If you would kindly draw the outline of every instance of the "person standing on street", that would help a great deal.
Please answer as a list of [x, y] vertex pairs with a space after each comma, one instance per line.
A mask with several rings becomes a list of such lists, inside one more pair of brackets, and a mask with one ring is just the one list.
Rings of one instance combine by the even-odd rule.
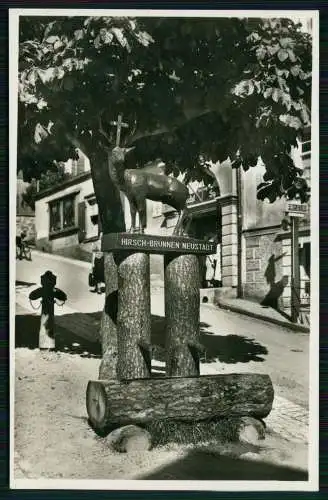
[[[206, 287], [208, 288], [213, 287], [213, 283], [215, 268], [215, 261], [211, 255], [207, 255], [206, 258], [206, 274], [205, 278], [206, 282]], [[216, 237], [212, 236], [207, 239], [207, 241], [211, 242], [215, 242], [215, 238]]]
[[221, 244], [217, 243], [216, 249], [216, 253], [213, 257], [215, 264], [214, 274], [213, 279], [213, 285], [214, 287], [218, 287], [222, 286], [222, 282], [221, 263]]
[[16, 237], [16, 247], [18, 248], [19, 252], [18, 256], [19, 260], [22, 260], [24, 247], [26, 244], [25, 240], [26, 240], [27, 235], [25, 231], [26, 230], [23, 230], [20, 235]]
[[92, 271], [94, 282], [95, 287], [93, 291], [95, 293], [102, 294], [102, 289], [101, 285], [105, 282], [104, 273], [104, 256], [101, 250], [102, 233], [100, 233], [98, 240], [95, 242], [92, 253]]

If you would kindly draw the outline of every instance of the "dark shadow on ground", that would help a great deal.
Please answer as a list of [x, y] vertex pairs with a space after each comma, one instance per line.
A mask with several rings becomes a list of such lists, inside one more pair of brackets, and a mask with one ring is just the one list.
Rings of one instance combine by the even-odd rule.
[[[200, 341], [204, 348], [204, 352], [201, 357], [201, 361], [206, 362], [211, 362], [218, 361], [229, 364], [241, 362], [242, 363], [247, 363], [251, 361], [260, 362], [264, 361], [263, 356], [269, 354], [266, 347], [250, 338], [238, 335], [217, 335], [212, 331], [207, 330], [210, 325], [201, 321], [200, 326]], [[152, 334], [153, 356], [157, 361], [165, 361], [165, 317], [152, 315]]]
[[273, 464], [259, 460], [254, 461], [227, 456], [223, 456], [211, 451], [195, 450], [191, 450], [182, 458], [160, 468], [155, 471], [138, 477], [138, 479], [161, 480], [224, 480], [243, 481], [247, 480], [286, 481], [308, 481], [308, 475], [306, 471], [295, 469], [290, 467]]
[[[86, 357], [101, 358], [101, 346], [99, 342], [93, 342], [73, 334], [69, 331], [55, 324], [56, 351], [72, 354], [77, 354]], [[15, 322], [15, 347], [20, 348], [24, 347], [30, 349], [34, 349], [38, 348], [39, 337], [40, 317], [39, 315], [16, 315]], [[66, 319], [65, 316], [71, 317], [76, 315], [65, 315], [60, 318]], [[81, 316], [89, 316], [86, 314], [81, 314]]]
[[[63, 315], [55, 319], [56, 350], [64, 352], [96, 357], [101, 357], [101, 346], [99, 340], [99, 331], [102, 312], [98, 311], [91, 313], [78, 313]], [[264, 361], [263, 355], [269, 354], [266, 347], [249, 338], [238, 335], [218, 335], [208, 330], [209, 324], [202, 322], [200, 324], [201, 343], [204, 347], [204, 351], [201, 355], [201, 362], [210, 362], [219, 361], [227, 364], [238, 363], [247, 363], [251, 361], [260, 362]], [[38, 347], [40, 315], [16, 315], [16, 347], [25, 347], [34, 349]], [[152, 357], [155, 361], [165, 362], [165, 317], [152, 315], [151, 322], [151, 342], [153, 350]], [[115, 318], [115, 307], [109, 311]], [[161, 367], [158, 371], [162, 371]]]
[[276, 310], [282, 317], [283, 318], [290, 322], [291, 320], [291, 316], [284, 311], [279, 308], [278, 305], [275, 307], [273, 307], [267, 304], [265, 300], [261, 302], [262, 308], [270, 308]]
[[15, 282], [15, 286], [22, 287], [27, 287], [34, 286], [37, 284], [35, 283], [22, 281], [16, 280]]

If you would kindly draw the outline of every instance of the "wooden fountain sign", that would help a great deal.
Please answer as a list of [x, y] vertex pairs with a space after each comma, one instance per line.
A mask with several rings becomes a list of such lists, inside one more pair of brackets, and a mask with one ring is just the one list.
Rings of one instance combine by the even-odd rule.
[[203, 255], [216, 253], [216, 246], [215, 242], [208, 242], [201, 240], [180, 236], [166, 236], [126, 233], [112, 233], [103, 235], [102, 246], [102, 251], [109, 252], [123, 250], [134, 250], [149, 253], [164, 253], [193, 254]]

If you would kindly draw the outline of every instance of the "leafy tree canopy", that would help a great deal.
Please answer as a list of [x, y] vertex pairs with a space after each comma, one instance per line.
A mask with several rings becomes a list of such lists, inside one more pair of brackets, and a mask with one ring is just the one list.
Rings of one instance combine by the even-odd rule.
[[122, 143], [136, 146], [132, 160], [139, 165], [158, 157], [187, 173], [187, 178], [201, 180], [198, 158], [200, 153], [213, 161], [230, 159], [234, 167], [242, 166], [245, 170], [255, 165], [260, 156], [267, 169], [257, 196], [273, 201], [279, 196], [308, 198], [308, 189], [290, 157], [290, 151], [310, 123], [311, 81], [311, 37], [302, 31], [301, 26], [288, 19], [69, 17], [37, 18], [23, 17], [20, 21], [19, 91], [19, 148], [23, 166], [25, 158], [33, 158], [30, 170], [36, 167], [37, 157], [65, 160], [79, 147], [90, 159], [94, 175], [100, 153], [104, 153], [115, 144], [115, 128], [111, 124], [120, 112], [129, 126], [128, 132], [122, 131]]
[[[41, 171], [39, 181], [39, 187], [37, 190], [37, 185], [35, 181], [29, 184], [25, 191], [22, 195], [22, 199], [26, 205], [27, 205], [33, 210], [35, 210], [35, 199], [38, 193], [38, 189], [41, 191], [46, 189], [57, 185], [70, 178], [72, 175], [65, 171], [65, 166], [60, 162], [54, 161], [51, 165], [51, 168], [45, 171]], [[44, 168], [46, 164], [42, 162], [41, 164]]]

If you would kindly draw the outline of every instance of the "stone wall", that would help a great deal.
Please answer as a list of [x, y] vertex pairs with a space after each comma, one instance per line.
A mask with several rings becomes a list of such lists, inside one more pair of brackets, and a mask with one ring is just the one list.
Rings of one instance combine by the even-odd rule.
[[93, 242], [80, 244], [79, 244], [76, 234], [68, 237], [57, 239], [61, 242], [56, 244], [56, 239], [50, 240], [47, 238], [41, 238], [36, 241], [36, 247], [38, 250], [63, 256], [88, 262], [91, 262], [91, 259]]
[[28, 240], [34, 243], [35, 241], [36, 234], [35, 225], [35, 216], [33, 215], [20, 215], [16, 217], [16, 235], [19, 235], [22, 231], [26, 231], [27, 235], [27, 240]]
[[229, 196], [221, 200], [222, 226], [222, 238], [221, 242], [222, 262], [222, 283], [223, 287], [231, 287], [236, 288], [238, 283], [238, 255], [237, 224], [237, 207], [236, 198]]
[[[283, 250], [282, 243], [277, 237], [280, 232], [280, 228], [276, 229], [257, 231], [256, 234], [252, 233], [244, 233], [245, 243], [245, 254], [244, 259], [246, 275], [243, 285], [243, 294], [245, 298], [252, 299], [261, 303], [275, 283], [281, 280], [284, 274], [285, 270], [283, 266]], [[279, 304], [282, 304], [282, 297], [279, 297]]]

